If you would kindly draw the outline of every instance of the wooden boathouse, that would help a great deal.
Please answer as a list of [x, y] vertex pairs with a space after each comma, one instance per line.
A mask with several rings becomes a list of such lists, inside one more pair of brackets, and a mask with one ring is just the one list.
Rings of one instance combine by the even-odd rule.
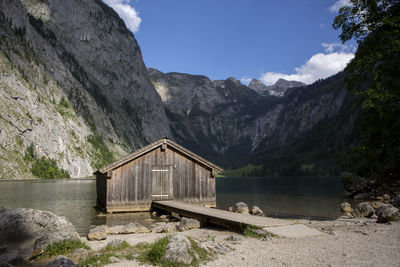
[[151, 144], [150, 144], [115, 162], [95, 172], [96, 177], [97, 199], [97, 206], [101, 209], [111, 212], [149, 211], [153, 200], [172, 200], [210, 207], [216, 207], [216, 196], [215, 177], [217, 173], [222, 172], [221, 168], [166, 138], [163, 138]]

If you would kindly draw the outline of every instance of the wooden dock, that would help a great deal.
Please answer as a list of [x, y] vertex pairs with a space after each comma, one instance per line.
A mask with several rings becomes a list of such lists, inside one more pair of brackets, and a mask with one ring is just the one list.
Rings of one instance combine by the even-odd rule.
[[286, 237], [301, 237], [312, 236], [321, 234], [321, 232], [298, 223], [296, 221], [270, 218], [262, 216], [254, 216], [246, 214], [241, 214], [218, 209], [199, 206], [180, 202], [171, 200], [167, 200], [163, 201], [153, 201], [152, 205], [156, 209], [164, 210], [164, 211], [177, 213], [181, 216], [192, 218], [199, 220], [202, 225], [212, 224], [238, 231], [242, 231], [247, 225], [256, 226], [264, 229], [269, 232]]

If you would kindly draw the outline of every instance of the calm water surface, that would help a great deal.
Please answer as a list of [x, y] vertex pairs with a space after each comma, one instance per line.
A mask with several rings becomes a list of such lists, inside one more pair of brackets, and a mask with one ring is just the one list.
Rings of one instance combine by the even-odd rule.
[[[339, 205], [344, 196], [342, 185], [337, 177], [275, 177], [271, 178], [265, 177], [259, 178], [244, 177], [240, 178], [217, 178], [217, 208], [226, 209], [241, 200], [249, 205], [257, 205], [269, 215], [283, 216], [288, 215], [335, 218], [339, 216]], [[80, 235], [86, 235], [90, 225], [95, 224], [99, 225], [104, 224], [110, 225], [124, 224], [136, 221], [148, 226], [153, 222], [149, 213], [119, 214], [98, 216], [93, 208], [96, 203], [96, 195], [95, 180], [41, 180], [37, 181], [0, 181], [0, 206], [16, 208], [31, 208], [51, 211], [59, 215], [67, 217], [74, 225]]]

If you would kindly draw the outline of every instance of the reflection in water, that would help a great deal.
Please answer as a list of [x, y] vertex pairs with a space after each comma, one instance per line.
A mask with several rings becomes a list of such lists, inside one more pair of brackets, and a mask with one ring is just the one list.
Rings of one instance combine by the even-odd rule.
[[[239, 201], [245, 201], [249, 206], [257, 205], [268, 214], [291, 214], [307, 216], [316, 216], [333, 218], [339, 215], [338, 206], [344, 194], [340, 181], [334, 177], [300, 177], [258, 178], [245, 177], [241, 178], [217, 178], [217, 207], [225, 209]], [[8, 181], [0, 182], [0, 206], [15, 208], [31, 208], [50, 211], [65, 217], [73, 223], [78, 233], [86, 236], [90, 225], [99, 225], [104, 224], [111, 225], [126, 224], [130, 222], [138, 222], [146, 226], [154, 223], [149, 212], [124, 214], [114, 214], [98, 216], [93, 208], [96, 202], [96, 193], [95, 180], [50, 180], [28, 181]]]
[[275, 215], [279, 216], [292, 215], [311, 217], [315, 217], [336, 218], [340, 216], [339, 205], [344, 196], [344, 191], [341, 183], [339, 177], [237, 177], [233, 178], [217, 178], [217, 208], [226, 209], [230, 206], [234, 206], [236, 202], [242, 201], [250, 206], [257, 205], [268, 215]]

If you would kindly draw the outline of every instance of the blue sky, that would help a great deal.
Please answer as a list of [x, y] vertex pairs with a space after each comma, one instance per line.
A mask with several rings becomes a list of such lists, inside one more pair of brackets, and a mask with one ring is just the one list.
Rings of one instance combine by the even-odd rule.
[[334, 31], [331, 25], [339, 7], [349, 0], [181, 0], [103, 0], [116, 10], [134, 34], [141, 48], [146, 66], [155, 68], [165, 72], [180, 72], [205, 75], [212, 79], [223, 79], [234, 77], [247, 84], [251, 78], [261, 79], [265, 84], [271, 84], [280, 78], [311, 83], [317, 79], [327, 77], [341, 70], [354, 55], [356, 45], [353, 41], [343, 46], [338, 38], [339, 31]]

